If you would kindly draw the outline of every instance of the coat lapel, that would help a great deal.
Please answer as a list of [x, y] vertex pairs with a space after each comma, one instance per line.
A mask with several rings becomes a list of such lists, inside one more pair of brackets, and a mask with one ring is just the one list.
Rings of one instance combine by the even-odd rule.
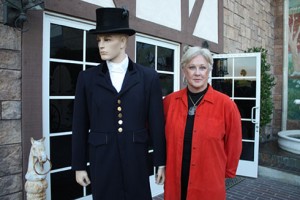
[[96, 85], [100, 86], [107, 89], [108, 90], [112, 92], [116, 92], [116, 91], [113, 85], [112, 84], [110, 77], [110, 76], [106, 62], [104, 62], [100, 64], [99, 67], [98, 75], [99, 75], [96, 79]]
[[120, 95], [121, 95], [127, 91], [132, 87], [137, 84], [140, 80], [140, 78], [137, 72], [136, 66], [129, 58], [129, 65], [126, 73], [124, 79], [120, 93]]

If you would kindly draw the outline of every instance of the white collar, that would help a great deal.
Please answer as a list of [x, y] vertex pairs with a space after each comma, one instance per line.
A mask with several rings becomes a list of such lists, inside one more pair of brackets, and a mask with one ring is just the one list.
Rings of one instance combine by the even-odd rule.
[[125, 73], [126, 73], [128, 67], [129, 59], [127, 53], [126, 56], [120, 63], [114, 63], [110, 61], [106, 61], [107, 63], [108, 68], [110, 72]]

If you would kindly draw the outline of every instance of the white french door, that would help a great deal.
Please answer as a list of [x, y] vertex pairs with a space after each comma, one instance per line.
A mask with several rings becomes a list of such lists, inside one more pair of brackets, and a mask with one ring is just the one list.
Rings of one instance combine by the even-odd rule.
[[242, 152], [237, 171], [237, 175], [252, 177], [257, 177], [258, 171], [258, 160], [259, 138], [260, 108], [260, 77], [261, 55], [260, 53], [243, 53], [239, 54], [222, 54], [214, 55], [214, 64], [210, 81], [213, 88], [228, 95], [236, 104], [241, 114], [242, 122]]

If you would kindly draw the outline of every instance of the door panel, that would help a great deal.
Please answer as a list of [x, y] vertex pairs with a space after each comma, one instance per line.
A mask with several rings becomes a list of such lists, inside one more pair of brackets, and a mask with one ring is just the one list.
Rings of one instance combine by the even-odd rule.
[[242, 132], [242, 143], [243, 147], [237, 171], [237, 175], [252, 177], [257, 177], [258, 165], [259, 132], [260, 88], [260, 53], [245, 53], [243, 54], [224, 54], [214, 55], [214, 64], [211, 76], [211, 84], [213, 88], [228, 95], [236, 104], [241, 114]]

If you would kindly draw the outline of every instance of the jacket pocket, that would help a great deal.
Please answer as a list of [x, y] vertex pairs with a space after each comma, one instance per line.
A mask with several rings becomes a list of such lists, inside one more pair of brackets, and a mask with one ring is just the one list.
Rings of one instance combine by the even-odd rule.
[[94, 145], [92, 146], [97, 146], [104, 145], [108, 144], [108, 135], [105, 133], [94, 132], [90, 132], [88, 140], [89, 144]]
[[147, 129], [143, 129], [138, 131], [133, 132], [133, 142], [136, 143], [146, 143], [148, 142], [148, 138], [149, 138]]

